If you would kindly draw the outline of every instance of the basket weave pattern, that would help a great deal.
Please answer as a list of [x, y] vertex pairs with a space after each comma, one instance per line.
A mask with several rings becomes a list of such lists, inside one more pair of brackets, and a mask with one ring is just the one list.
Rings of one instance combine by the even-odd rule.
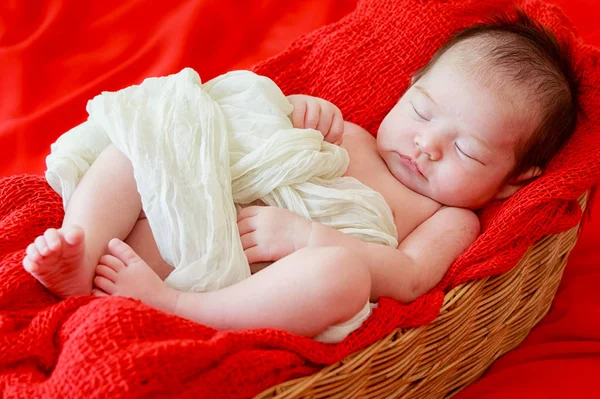
[[[516, 267], [504, 274], [470, 282], [456, 287], [446, 295], [439, 315], [430, 325], [411, 329], [399, 329], [367, 348], [310, 376], [286, 382], [271, 388], [256, 396], [255, 399], [275, 398], [280, 399], [305, 398], [322, 399], [437, 398], [451, 396], [478, 379], [497, 358], [517, 347], [548, 311], [558, 287], [570, 252], [577, 241], [579, 226], [559, 234], [544, 237], [528, 250]], [[581, 196], [580, 203], [585, 208], [585, 196]]]

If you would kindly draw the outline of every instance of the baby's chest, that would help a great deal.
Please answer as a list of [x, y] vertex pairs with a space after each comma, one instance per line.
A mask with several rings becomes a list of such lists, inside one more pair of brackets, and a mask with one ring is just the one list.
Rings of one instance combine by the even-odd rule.
[[405, 238], [423, 222], [434, 214], [441, 206], [430, 199], [410, 190], [395, 179], [377, 152], [375, 138], [350, 135], [344, 137], [344, 147], [349, 152], [350, 163], [345, 175], [353, 177], [372, 189], [382, 194], [386, 202], [392, 211], [398, 235], [399, 243]]

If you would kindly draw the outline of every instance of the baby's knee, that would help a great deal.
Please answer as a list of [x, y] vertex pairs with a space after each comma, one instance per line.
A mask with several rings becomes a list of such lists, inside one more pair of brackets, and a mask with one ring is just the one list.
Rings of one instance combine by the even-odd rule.
[[341, 312], [340, 316], [343, 321], [351, 317], [364, 307], [365, 303], [369, 300], [371, 288], [371, 277], [368, 267], [355, 252], [343, 247], [324, 247], [313, 254], [319, 258], [318, 267], [315, 268], [317, 284], [321, 287], [321, 291], [324, 298], [332, 306], [336, 306]]

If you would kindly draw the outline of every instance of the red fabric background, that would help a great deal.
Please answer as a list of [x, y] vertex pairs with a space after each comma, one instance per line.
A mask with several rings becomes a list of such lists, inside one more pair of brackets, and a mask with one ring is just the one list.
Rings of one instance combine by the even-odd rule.
[[[22, 2], [14, 0], [0, 2], [0, 86], [2, 93], [0, 104], [0, 176], [26, 172], [41, 173], [49, 145], [59, 135], [85, 118], [85, 102], [101, 90], [113, 90], [139, 82], [143, 77], [169, 74], [187, 66], [195, 67], [205, 80], [230, 69], [245, 68], [280, 51], [295, 37], [339, 18], [353, 8], [355, 1], [307, 0], [293, 3], [268, 0], [248, 2], [208, 1], [154, 2], [150, 8], [139, 1], [80, 2], [72, 0], [59, 0]], [[595, 375], [600, 368], [600, 323], [592, 315], [597, 315], [600, 308], [600, 295], [596, 288], [600, 282], [600, 252], [597, 248], [600, 224], [597, 218], [586, 229], [568, 267], [553, 309], [520, 349], [499, 360], [484, 379], [465, 391], [460, 397], [505, 397], [509, 395], [533, 397], [572, 396], [574, 387], [592, 389]], [[600, 30], [595, 23], [600, 15], [600, 4], [592, 0], [558, 0], [586, 40], [600, 46]], [[214, 15], [213, 26], [191, 26], [184, 23], [191, 13]]]

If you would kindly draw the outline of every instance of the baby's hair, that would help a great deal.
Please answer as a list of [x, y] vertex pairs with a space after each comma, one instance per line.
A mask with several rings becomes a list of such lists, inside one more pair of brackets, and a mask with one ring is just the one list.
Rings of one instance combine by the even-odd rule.
[[488, 82], [500, 87], [515, 84], [525, 88], [528, 93], [527, 99], [534, 102], [532, 108], [538, 115], [539, 122], [531, 134], [524, 134], [515, 151], [516, 164], [509, 178], [519, 176], [533, 166], [543, 170], [574, 132], [580, 107], [578, 100], [579, 94], [579, 79], [576, 75], [571, 62], [571, 53], [568, 48], [560, 44], [552, 32], [517, 8], [515, 16], [497, 15], [484, 22], [476, 24], [458, 32], [436, 52], [428, 63], [414, 74], [413, 82], [417, 81], [428, 72], [435, 63], [447, 50], [468, 39], [476, 39], [467, 51], [479, 53], [484, 65], [482, 70], [478, 64], [479, 76], [488, 75]]

